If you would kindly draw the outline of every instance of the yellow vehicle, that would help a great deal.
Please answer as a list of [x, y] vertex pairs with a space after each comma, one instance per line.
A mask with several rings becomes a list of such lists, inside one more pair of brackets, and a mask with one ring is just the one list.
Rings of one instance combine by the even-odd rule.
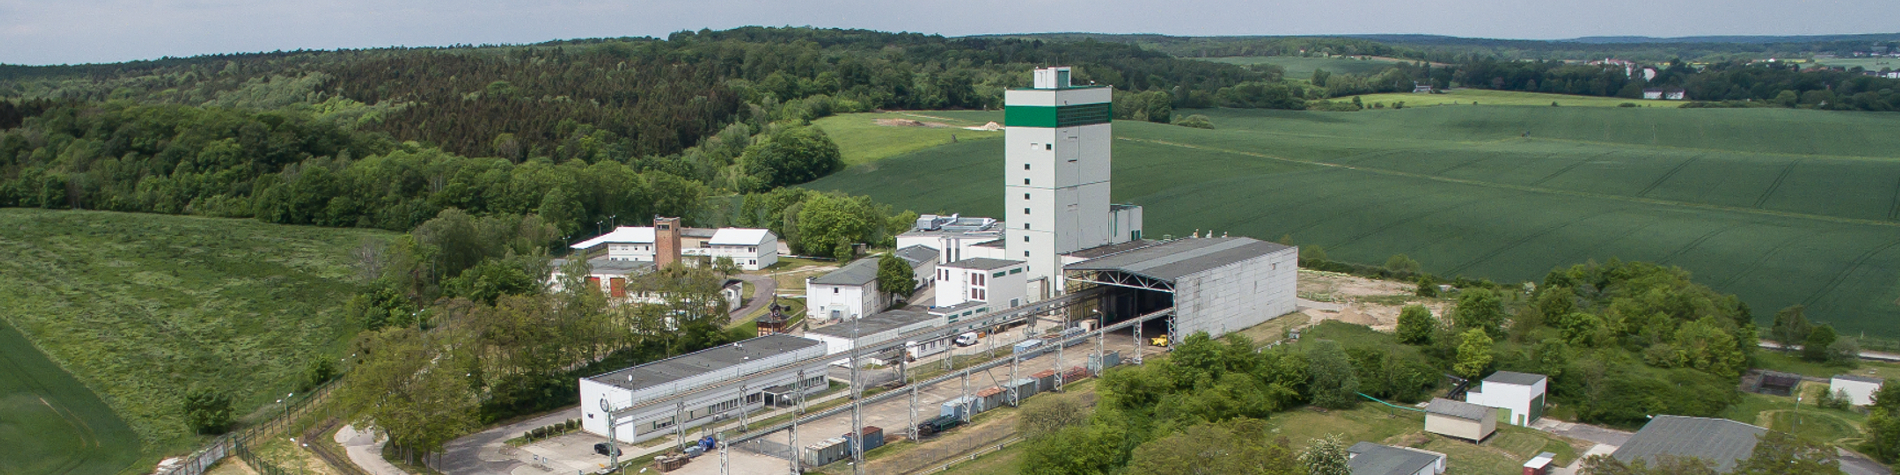
[[1170, 340], [1169, 335], [1163, 334], [1164, 335], [1157, 336], [1150, 339], [1151, 346], [1160, 347], [1168, 347], [1170, 344]]

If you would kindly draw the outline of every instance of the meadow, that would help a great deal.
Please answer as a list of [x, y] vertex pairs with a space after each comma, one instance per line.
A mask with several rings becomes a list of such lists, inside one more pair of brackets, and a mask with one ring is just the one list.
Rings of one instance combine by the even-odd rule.
[[[824, 131], [839, 144], [843, 160], [847, 166], [878, 161], [889, 157], [964, 140], [977, 140], [1002, 137], [1002, 131], [967, 130], [961, 127], [983, 126], [988, 122], [958, 118], [953, 114], [946, 115], [928, 111], [915, 112], [894, 111], [890, 112], [836, 115], [814, 121], [814, 125]], [[885, 125], [894, 120], [902, 120], [942, 126], [903, 126]]]
[[[309, 362], [319, 358], [339, 358], [361, 324], [344, 319], [341, 304], [360, 288], [349, 254], [363, 242], [386, 240], [393, 235], [376, 231], [272, 225], [243, 220], [83, 211], [0, 209], [0, 282], [0, 317], [35, 345], [0, 345], [0, 362], [21, 370], [0, 373], [0, 419], [19, 417], [15, 425], [0, 424], [0, 447], [44, 447], [41, 452], [0, 450], [0, 473], [47, 473], [37, 470], [7, 471], [8, 464], [35, 468], [65, 455], [90, 460], [95, 453], [52, 444], [65, 438], [92, 438], [93, 451], [112, 452], [69, 473], [119, 473], [128, 454], [156, 462], [156, 456], [189, 449], [202, 439], [186, 427], [181, 410], [184, 393], [195, 384], [218, 388], [233, 396], [237, 414], [268, 413], [272, 401], [295, 388]], [[11, 409], [37, 403], [44, 397], [63, 417], [54, 418]]]
[[1316, 69], [1324, 69], [1328, 72], [1361, 75], [1380, 72], [1398, 61], [1381, 58], [1355, 59], [1344, 57], [1255, 56], [1230, 57], [1190, 58], [1214, 62], [1247, 66], [1258, 64], [1270, 64], [1282, 67], [1286, 78], [1305, 80], [1311, 78]]
[[89, 389], [44, 356], [22, 335], [4, 322], [0, 322], [0, 444], [7, 448], [0, 452], [0, 474], [86, 475], [118, 473], [132, 466], [139, 457], [141, 445], [137, 434]]
[[[1806, 304], [1810, 318], [1833, 324], [1846, 335], [1900, 338], [1900, 232], [1900, 133], [1900, 115], [1797, 110], [1547, 107], [1436, 107], [1339, 112], [1203, 109], [1218, 128], [1207, 130], [1131, 121], [1116, 122], [1113, 200], [1146, 206], [1146, 236], [1181, 236], [1209, 230], [1321, 248], [1333, 259], [1379, 264], [1395, 253], [1409, 255], [1431, 272], [1508, 281], [1538, 281], [1553, 267], [1613, 258], [1659, 262], [1682, 267], [1716, 290], [1740, 295], [1764, 324], [1777, 308]], [[901, 209], [1001, 217], [1001, 141], [973, 141], [932, 147], [853, 167], [805, 186], [868, 195]], [[960, 118], [981, 119], [984, 113], [966, 112]]]

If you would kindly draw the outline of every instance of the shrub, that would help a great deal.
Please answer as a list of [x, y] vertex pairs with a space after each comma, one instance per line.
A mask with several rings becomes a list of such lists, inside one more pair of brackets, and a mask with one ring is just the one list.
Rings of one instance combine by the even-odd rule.
[[233, 402], [228, 395], [218, 390], [207, 388], [197, 388], [188, 393], [184, 404], [184, 408], [187, 424], [199, 434], [210, 435], [220, 434], [228, 430], [234, 419], [231, 406]]
[[1186, 127], [1205, 129], [1214, 129], [1215, 127], [1210, 118], [1204, 115], [1198, 114], [1193, 114], [1182, 118], [1174, 123], [1178, 125]]
[[1627, 102], [1619, 103], [1618, 107], [1623, 108], [1631, 108], [1638, 107], [1638, 104]]

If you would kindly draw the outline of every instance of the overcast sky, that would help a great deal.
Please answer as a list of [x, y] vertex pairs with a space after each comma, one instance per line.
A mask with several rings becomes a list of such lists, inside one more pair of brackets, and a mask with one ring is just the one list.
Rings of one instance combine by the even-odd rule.
[[841, 0], [668, 0], [0, 0], [0, 64], [47, 64], [105, 62], [230, 52], [536, 42], [584, 37], [663, 36], [672, 31], [757, 25], [803, 25], [921, 32], [948, 35], [1072, 31], [1190, 35], [1303, 35], [1369, 33], [1412, 33], [1495, 38], [1558, 39], [1584, 36], [1797, 35], [1895, 32], [1900, 29], [1900, 1], [1892, 0], [1297, 0], [1059, 0], [863, 1]]

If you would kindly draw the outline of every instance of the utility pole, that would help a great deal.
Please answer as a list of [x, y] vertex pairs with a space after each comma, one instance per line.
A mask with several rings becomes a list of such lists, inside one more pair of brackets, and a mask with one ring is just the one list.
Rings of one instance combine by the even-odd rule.
[[862, 475], [863, 461], [862, 420], [861, 406], [862, 382], [859, 375], [859, 357], [861, 353], [859, 327], [862, 317], [853, 318], [852, 355], [851, 359], [852, 373], [852, 384], [849, 389], [852, 403], [851, 439], [854, 475]]
[[788, 456], [791, 475], [798, 475], [801, 471], [798, 448], [798, 422], [804, 413], [805, 406], [804, 401], [804, 396], [807, 390], [804, 369], [799, 369], [798, 374], [798, 381], [794, 383], [796, 407], [791, 420], [791, 430], [789, 435]]

